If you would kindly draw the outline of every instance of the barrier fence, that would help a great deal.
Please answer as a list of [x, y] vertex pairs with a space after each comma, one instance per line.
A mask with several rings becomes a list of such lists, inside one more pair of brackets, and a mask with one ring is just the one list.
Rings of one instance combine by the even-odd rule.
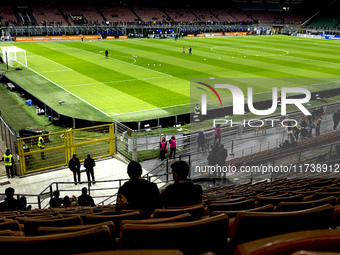
[[[73, 154], [77, 154], [77, 156], [82, 162], [89, 153], [95, 159], [110, 156], [114, 154], [114, 124], [108, 124], [99, 126], [84, 128], [52, 133], [24, 138], [21, 138], [17, 140], [20, 165], [22, 175], [67, 165]], [[38, 146], [38, 140], [40, 136], [43, 138], [45, 145], [43, 149]]]

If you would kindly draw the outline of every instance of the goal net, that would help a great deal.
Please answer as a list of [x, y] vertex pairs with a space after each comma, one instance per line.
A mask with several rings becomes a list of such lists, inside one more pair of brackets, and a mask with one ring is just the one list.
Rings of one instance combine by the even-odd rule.
[[3, 62], [14, 68], [19, 67], [27, 67], [27, 64], [26, 51], [15, 46], [12, 46], [8, 47], [1, 47]]

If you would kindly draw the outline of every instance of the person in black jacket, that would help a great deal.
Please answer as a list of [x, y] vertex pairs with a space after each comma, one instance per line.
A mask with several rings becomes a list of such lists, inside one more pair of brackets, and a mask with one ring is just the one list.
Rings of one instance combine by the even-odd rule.
[[162, 207], [166, 207], [187, 206], [202, 203], [202, 198], [203, 190], [200, 185], [196, 185], [188, 178], [189, 170], [189, 166], [187, 162], [183, 161], [176, 161], [171, 165], [174, 183], [170, 185], [162, 192], [158, 198], [158, 202]]
[[84, 167], [85, 167], [88, 180], [90, 187], [91, 185], [91, 180], [90, 175], [92, 178], [92, 183], [95, 184], [94, 169], [95, 164], [96, 166], [94, 159], [92, 159], [90, 154], [88, 154], [87, 157], [84, 162]]
[[332, 117], [333, 119], [334, 124], [333, 126], [333, 130], [336, 130], [340, 120], [340, 110], [336, 110], [338, 111], [335, 111]]
[[75, 185], [77, 185], [77, 175], [78, 177], [78, 182], [81, 183], [80, 168], [80, 162], [76, 155], [77, 154], [73, 154], [73, 156], [71, 160], [69, 162], [69, 168], [73, 173], [73, 174]]
[[142, 172], [142, 167], [138, 162], [132, 161], [128, 164], [127, 170], [130, 180], [126, 182], [119, 188], [117, 198], [117, 204], [116, 211], [119, 212], [123, 209], [131, 209], [147, 211], [152, 211], [156, 208], [155, 204], [155, 200], [159, 194], [158, 186], [154, 183], [151, 183], [146, 180], [141, 178]]

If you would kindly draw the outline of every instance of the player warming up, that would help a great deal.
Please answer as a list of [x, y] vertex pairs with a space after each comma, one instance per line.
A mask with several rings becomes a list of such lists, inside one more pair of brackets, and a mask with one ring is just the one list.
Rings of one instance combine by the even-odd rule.
[[185, 54], [185, 47], [183, 46], [182, 50], [182, 54]]

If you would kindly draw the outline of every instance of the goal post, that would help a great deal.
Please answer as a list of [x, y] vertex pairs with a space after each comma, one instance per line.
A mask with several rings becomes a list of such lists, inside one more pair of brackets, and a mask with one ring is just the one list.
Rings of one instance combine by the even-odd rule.
[[22, 67], [27, 67], [27, 64], [26, 51], [18, 47], [14, 46], [9, 46], [11, 47], [1, 47], [3, 61], [9, 66], [13, 67], [11, 68]]

